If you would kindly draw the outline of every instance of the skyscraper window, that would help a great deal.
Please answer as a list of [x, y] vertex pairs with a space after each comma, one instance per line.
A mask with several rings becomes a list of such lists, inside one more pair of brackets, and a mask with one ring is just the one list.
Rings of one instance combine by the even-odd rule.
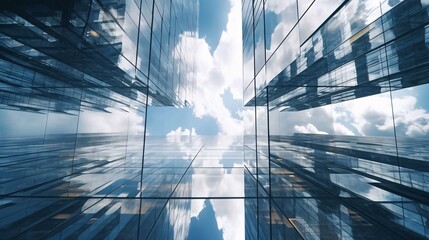
[[429, 238], [429, 192], [428, 176], [429, 102], [426, 94], [429, 90], [429, 3], [423, 0], [78, 0], [4, 0], [0, 2], [0, 239], [425, 239]]

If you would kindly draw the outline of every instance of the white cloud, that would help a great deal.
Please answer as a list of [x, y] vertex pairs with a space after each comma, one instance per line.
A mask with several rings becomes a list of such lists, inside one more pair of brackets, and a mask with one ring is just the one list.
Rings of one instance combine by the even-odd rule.
[[[269, 113], [272, 120], [270, 127], [271, 133], [289, 135], [295, 132], [302, 133], [307, 133], [345, 135], [376, 136], [394, 137], [394, 121], [395, 121], [396, 134], [400, 137], [421, 137], [429, 134], [429, 110], [417, 106], [418, 102], [422, 102], [426, 100], [417, 96], [415, 91], [408, 89], [393, 92], [393, 102], [391, 102], [390, 93], [386, 93], [365, 97], [321, 107], [297, 112], [281, 112], [273, 111]], [[249, 112], [242, 116], [249, 121], [254, 116], [254, 112]], [[392, 103], [393, 107], [394, 119], [392, 115]], [[247, 129], [250, 133], [253, 129]], [[258, 115], [258, 120], [262, 117]]]
[[413, 96], [406, 96], [399, 98], [394, 98], [393, 103], [395, 110], [395, 120], [397, 127], [397, 133], [409, 137], [414, 137], [421, 136], [425, 135], [429, 133], [429, 113], [424, 109], [416, 107], [417, 102], [417, 98]]
[[[417, 137], [429, 134], [429, 113], [427, 109], [419, 108], [417, 105], [418, 101], [425, 101], [424, 99], [418, 98], [413, 90], [409, 89], [404, 89], [393, 93], [393, 102], [391, 102], [389, 93], [386, 93], [353, 100], [332, 105], [332, 110], [334, 121], [334, 129], [337, 134], [352, 135], [375, 136], [393, 136], [394, 121], [395, 121], [396, 132], [397, 136], [408, 137]], [[392, 103], [393, 105], [394, 120], [392, 115]]]
[[[269, 81], [273, 78], [298, 57], [300, 46], [299, 34], [296, 30], [290, 34], [289, 33], [294, 25], [296, 24], [296, 19], [292, 16], [296, 11], [296, 5], [288, 3], [287, 1], [272, 1], [269, 5], [267, 1], [267, 10], [275, 13], [279, 19], [279, 21], [271, 34], [271, 41], [267, 47], [267, 58], [270, 58], [268, 63], [267, 74], [267, 80]], [[289, 34], [288, 38], [283, 42], [284, 38]], [[276, 54], [272, 55], [276, 50], [278, 50]]]
[[[211, 55], [210, 48], [204, 38], [191, 38], [190, 34], [182, 34], [180, 44], [186, 44], [185, 48], [196, 53], [198, 65], [197, 73], [194, 77], [196, 82], [194, 115], [200, 118], [207, 116], [215, 118], [221, 134], [234, 135], [243, 135], [243, 122], [251, 124], [245, 124], [244, 134], [254, 132], [254, 111], [247, 109], [237, 112], [238, 117], [234, 117], [230, 110], [225, 105], [221, 96], [229, 89], [234, 99], [242, 99], [242, 63], [241, 40], [241, 13], [239, 0], [231, 0], [231, 10], [228, 16], [227, 29], [222, 33], [219, 44]], [[392, 136], [393, 130], [392, 108], [389, 93], [372, 96], [339, 103], [324, 107], [292, 113], [279, 113], [275, 111], [270, 113], [270, 118], [274, 120], [270, 126], [272, 133], [291, 134], [295, 132], [324, 134], [353, 135]], [[398, 133], [411, 137], [427, 134], [429, 130], [429, 121], [428, 112], [423, 109], [416, 108], [415, 97], [395, 97], [393, 103], [395, 107], [395, 117]], [[273, 51], [283, 38], [285, 32], [289, 26], [279, 24], [271, 36], [271, 47], [268, 51]], [[287, 62], [295, 57], [294, 53], [286, 49], [278, 49], [286, 54], [276, 54], [270, 61], [277, 63]], [[273, 64], [281, 68], [267, 74], [269, 78], [284, 68], [279, 64]], [[284, 5], [282, 8], [275, 7], [283, 12], [288, 12], [288, 6]], [[358, 6], [350, 6], [350, 11], [355, 11]], [[263, 121], [263, 117], [258, 111], [258, 119]], [[294, 38], [292, 42], [299, 42]]]
[[298, 133], [303, 133], [320, 134], [328, 134], [327, 132], [321, 131], [316, 128], [313, 124], [309, 124], [305, 125], [296, 125], [294, 126], [294, 130]]
[[250, 135], [254, 134], [255, 130], [254, 123], [255, 119], [255, 115], [253, 110], [247, 109], [241, 112], [240, 111], [240, 115], [243, 120], [244, 124], [243, 125], [243, 134], [246, 135]]
[[[192, 187], [192, 196], [203, 197], [221, 196], [226, 197], [240, 197], [244, 196], [244, 178], [239, 168], [243, 164], [233, 164], [233, 168], [230, 173], [225, 172], [223, 160], [227, 159], [228, 153], [232, 153], [237, 150], [231, 150], [236, 146], [242, 146], [241, 138], [219, 137], [214, 139], [214, 142], [209, 141], [205, 141], [205, 149], [199, 153], [198, 158], [193, 162]], [[216, 214], [216, 218], [219, 228], [223, 229], [223, 235], [224, 239], [244, 239], [244, 203], [242, 199], [213, 199], [212, 204]], [[203, 205], [204, 199], [194, 199], [191, 205], [191, 216], [197, 216]]]
[[287, 9], [287, 8], [292, 6], [293, 7], [296, 9], [296, 5], [293, 3], [296, 1], [267, 1], [265, 7], [267, 11], [271, 11], [279, 15], [280, 14]]
[[182, 127], [179, 127], [175, 130], [173, 130], [166, 134], [168, 135], [165, 136], [169, 137], [176, 136], [195, 136], [197, 135], [195, 130], [194, 128], [190, 129], [184, 128], [182, 131]]
[[352, 131], [347, 128], [347, 127], [340, 123], [334, 123], [333, 127], [334, 127], [335, 134], [338, 135], [355, 135]]
[[225, 91], [229, 90], [235, 100], [242, 100], [242, 76], [241, 23], [241, 5], [239, 0], [231, 0], [232, 7], [228, 16], [228, 22], [226, 27], [226, 31], [223, 31], [218, 45], [211, 56], [209, 44], [208, 45], [204, 38], [193, 38], [188, 35], [182, 35], [177, 47], [183, 46], [191, 51], [196, 53], [196, 60], [198, 64], [197, 75], [188, 74], [188, 77], [196, 76], [196, 88], [194, 92], [195, 104], [193, 112], [196, 117], [201, 118], [205, 116], [209, 116], [216, 119], [220, 130], [219, 134], [228, 135], [242, 135], [242, 119], [233, 117], [231, 112], [224, 104], [222, 97]]
[[[361, 98], [332, 105], [332, 107], [334, 122], [341, 124], [345, 127], [347, 122], [350, 126], [347, 130], [358, 133], [355, 135], [372, 136], [376, 136], [383, 133], [389, 135], [387, 130], [393, 129], [393, 125], [391, 107], [390, 99], [388, 94], [380, 94], [382, 95], [377, 95]], [[339, 131], [345, 131], [345, 128]]]
[[291, 135], [296, 132], [301, 133], [329, 134], [334, 134], [333, 123], [333, 119], [331, 109], [328, 105], [323, 107], [315, 108], [297, 112], [291, 112], [287, 111], [283, 112], [276, 110], [270, 112], [270, 131], [272, 134], [287, 135]]

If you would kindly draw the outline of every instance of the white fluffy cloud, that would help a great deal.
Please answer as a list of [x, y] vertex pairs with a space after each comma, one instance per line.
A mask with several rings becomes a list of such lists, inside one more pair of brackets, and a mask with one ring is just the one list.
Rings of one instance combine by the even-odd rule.
[[[274, 111], [270, 112], [270, 130], [273, 134], [288, 135], [295, 133], [306, 133], [344, 135], [373, 136], [394, 137], [394, 131], [398, 137], [421, 137], [429, 135], [429, 111], [420, 105], [426, 101], [425, 96], [420, 96], [414, 89], [406, 89], [392, 92], [393, 102], [389, 92], [386, 93], [365, 97], [321, 107], [297, 112], [282, 112]], [[250, 121], [254, 113], [250, 112], [242, 117]], [[244, 129], [251, 133], [252, 129]], [[258, 115], [258, 120], [262, 117]], [[429, 86], [421, 86], [425, 88]]]
[[[380, 135], [387, 136], [393, 136], [394, 120], [396, 125], [396, 135], [406, 137], [416, 137], [425, 135], [429, 133], [429, 114], [426, 109], [417, 107], [417, 103], [419, 99], [412, 95], [412, 90], [407, 89], [402, 91], [408, 91], [406, 95], [397, 96], [393, 95], [393, 104], [390, 100], [390, 97], [388, 93], [354, 100], [333, 105], [334, 118], [336, 123], [335, 130], [348, 135], [352, 132], [357, 133], [353, 135], [374, 136]], [[348, 128], [343, 125], [348, 122], [353, 126]], [[395, 119], [392, 117], [392, 104]]]
[[266, 2], [266, 3], [265, 7], [267, 11], [271, 11], [279, 15], [280, 14], [287, 9], [287, 8], [292, 6], [293, 7], [296, 9], [296, 4], [295, 6], [294, 1], [274, 1], [273, 0]]
[[196, 136], [197, 134], [194, 128], [189, 129], [185, 128], [182, 131], [182, 127], [179, 127], [175, 130], [173, 130], [168, 133], [167, 132], [167, 137], [178, 136]]
[[344, 125], [340, 123], [334, 123], [333, 126], [334, 130], [337, 136], [338, 135], [356, 135]]
[[313, 124], [309, 124], [305, 125], [296, 125], [294, 126], [294, 130], [298, 133], [302, 133], [319, 134], [328, 134], [327, 132], [321, 131], [316, 128]]
[[[237, 100], [242, 100], [242, 70], [241, 15], [239, 0], [230, 0], [232, 8], [228, 16], [228, 21], [226, 29], [222, 34], [219, 44], [211, 55], [210, 48], [204, 38], [191, 38], [189, 34], [182, 36], [179, 44], [185, 44], [187, 49], [196, 53], [198, 68], [195, 76], [196, 86], [194, 94], [195, 99], [194, 116], [201, 118], [207, 116], [215, 118], [221, 134], [230, 135], [243, 135], [243, 121], [245, 124], [244, 134], [251, 134], [254, 130], [254, 111], [247, 109], [242, 110], [234, 114], [225, 106], [222, 96], [227, 90], [231, 91], [233, 98]], [[380, 94], [323, 107], [295, 113], [279, 113], [274, 111], [270, 113], [271, 122], [270, 127], [272, 133], [289, 134], [296, 132], [307, 133], [349, 135], [392, 136], [393, 132], [392, 104], [388, 94]], [[416, 107], [416, 98], [411, 95], [407, 97], [394, 97], [396, 127], [399, 134], [411, 137], [424, 135], [429, 133], [429, 120], [428, 111]], [[280, 27], [272, 33], [272, 45], [276, 46], [281, 39], [282, 33]], [[286, 12], [289, 6], [285, 5], [281, 8], [275, 7]], [[285, 62], [285, 59], [271, 59], [275, 62]], [[258, 119], [263, 121], [262, 112], [258, 112]], [[263, 125], [259, 125], [258, 129], [265, 130]], [[288, 53], [287, 48], [278, 50]], [[277, 72], [284, 68], [280, 64], [276, 64], [280, 67]], [[288, 58], [292, 59], [294, 54], [290, 53]], [[294, 38], [292, 42], [297, 42]]]
[[[391, 103], [388, 94], [382, 94], [378, 95], [361, 98], [332, 105], [332, 110], [334, 122], [342, 125], [345, 127], [337, 130], [343, 131], [350, 131], [354, 133], [353, 135], [372, 136], [382, 135], [389, 136], [394, 136], [388, 133], [393, 133], [393, 127]], [[348, 127], [344, 125], [348, 122]]]
[[325, 134], [333, 134], [333, 120], [331, 110], [328, 106], [317, 108], [296, 112], [279, 112], [276, 110], [270, 112], [270, 132], [273, 134], [287, 135], [291, 135], [295, 133], [302, 133]]
[[404, 96], [406, 97], [396, 98], [393, 100], [393, 104], [395, 107], [395, 120], [397, 127], [397, 133], [409, 137], [414, 137], [426, 135], [429, 133], [429, 112], [425, 109], [416, 107], [417, 102], [417, 98], [413, 96]]
[[[233, 168], [231, 173], [226, 173], [224, 167], [224, 160], [228, 159], [227, 155], [233, 153], [237, 150], [232, 150], [237, 146], [242, 146], [241, 138], [221, 137], [212, 139], [215, 141], [205, 141], [205, 146], [196, 159], [193, 164], [192, 187], [192, 195], [204, 198], [212, 196], [235, 197], [240, 197], [244, 196], [244, 178], [239, 169], [243, 164], [233, 163]], [[245, 230], [244, 223], [244, 203], [242, 199], [212, 199], [213, 207], [216, 213], [216, 218], [219, 228], [223, 230], [223, 235], [224, 239], [244, 239], [244, 234]], [[204, 199], [193, 199], [191, 206], [191, 216], [197, 216], [203, 205]]]
[[194, 92], [195, 104], [193, 113], [196, 117], [201, 118], [205, 116], [209, 116], [215, 118], [222, 135], [242, 135], [242, 118], [234, 118], [232, 113], [225, 105], [222, 98], [222, 94], [229, 90], [235, 100], [242, 100], [242, 70], [241, 15], [241, 5], [239, 0], [231, 0], [231, 9], [228, 15], [228, 22], [225, 30], [222, 34], [218, 45], [212, 55], [210, 52], [210, 47], [207, 43], [204, 38], [192, 38], [186, 35], [182, 35], [178, 47], [193, 48], [188, 50], [196, 53], [196, 59], [198, 64], [198, 68], [196, 76], [196, 88]]

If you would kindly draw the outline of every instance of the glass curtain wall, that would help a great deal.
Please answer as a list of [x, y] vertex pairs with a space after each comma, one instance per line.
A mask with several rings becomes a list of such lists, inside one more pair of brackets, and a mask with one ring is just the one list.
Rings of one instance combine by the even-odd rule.
[[429, 89], [429, 5], [427, 1], [411, 0], [402, 1], [380, 0], [313, 0], [243, 0], [243, 75], [244, 103], [255, 116], [253, 121], [245, 123], [245, 147], [248, 151], [245, 165], [251, 177], [257, 181], [258, 199], [246, 202], [246, 239], [417, 239], [429, 237], [429, 198], [428, 169], [429, 109], [427, 93]]
[[[155, 226], [161, 217], [172, 223], [175, 219], [164, 217], [171, 213], [164, 210], [165, 196], [158, 195], [162, 200], [150, 198], [149, 178], [145, 173], [145, 128], [148, 105], [171, 106], [183, 106], [192, 103], [194, 77], [188, 74], [195, 68], [195, 59], [192, 52], [185, 52], [191, 38], [196, 38], [198, 1], [180, 0], [54, 0], [6, 0], [0, 2], [0, 224], [1, 239], [32, 239], [53, 238], [57, 239], [96, 238], [156, 238], [161, 234], [173, 236], [179, 232], [158, 233]], [[183, 205], [188, 203], [178, 202], [169, 205]], [[152, 190], [164, 187], [152, 185]]]

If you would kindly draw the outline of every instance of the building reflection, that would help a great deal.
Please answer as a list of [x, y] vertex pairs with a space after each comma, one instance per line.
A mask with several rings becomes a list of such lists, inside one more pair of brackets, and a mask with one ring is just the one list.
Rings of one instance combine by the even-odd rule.
[[[52, 135], [42, 144], [43, 139], [10, 139], [1, 147], [2, 165], [1, 203], [0, 215], [2, 219], [0, 226], [4, 239], [53, 238], [59, 239], [80, 238], [91, 239], [100, 237], [115, 239], [194, 239], [203, 236], [234, 238], [243, 238], [244, 234], [236, 223], [244, 223], [243, 193], [233, 189], [244, 189], [242, 166], [230, 167], [242, 158], [242, 139], [221, 137], [187, 137], [171, 138], [147, 136], [144, 159], [142, 163], [140, 141], [134, 142], [120, 135], [114, 134], [88, 134], [79, 137], [79, 145], [74, 147], [75, 137], [71, 135]], [[214, 191], [204, 185], [209, 183], [219, 186], [227, 185], [235, 191]], [[22, 147], [28, 145], [35, 146], [23, 154]], [[197, 209], [200, 214], [194, 215], [193, 209]], [[216, 235], [212, 226], [216, 226]], [[70, 142], [67, 146], [66, 139]]]
[[[269, 0], [265, 1], [243, 1], [243, 39], [244, 103], [255, 118], [245, 124], [245, 144], [248, 151], [245, 166], [248, 171], [247, 178], [257, 181], [257, 199], [246, 200], [246, 239], [428, 239], [429, 228], [427, 224], [428, 214], [427, 149], [429, 110], [425, 93], [429, 85], [427, 79], [429, 52], [427, 44], [428, 4], [424, 1], [413, 0], [407, 1], [284, 1]], [[249, 43], [265, 41], [265, 54], [257, 54], [259, 49]], [[265, 37], [261, 40], [257, 25], [265, 25]], [[283, 16], [287, 11], [289, 18]]]
[[[169, 23], [169, 19], [181, 18], [194, 10], [191, 2], [186, 10], [176, 11], [176, 16], [164, 16], [164, 24], [170, 28], [162, 33], [157, 18], [162, 18], [157, 13], [171, 7], [160, 3], [136, 3], [132, 1], [123, 2], [73, 1], [58, 2], [42, 1], [23, 1], [18, 3], [13, 1], [3, 1], [0, 6], [1, 14], [1, 50], [2, 54], [1, 67], [3, 74], [2, 103], [5, 107], [22, 111], [35, 111], [48, 110], [67, 113], [71, 110], [79, 110], [80, 104], [93, 110], [106, 111], [107, 107], [126, 105], [130, 100], [140, 100], [139, 104], [146, 104], [144, 95], [149, 94], [153, 105], [184, 105], [185, 101], [192, 102], [191, 98], [185, 100], [184, 93], [178, 93], [187, 88], [186, 73], [184, 64], [185, 56], [176, 55], [172, 49], [179, 44], [181, 34], [197, 26], [190, 20], [188, 25], [177, 26]], [[146, 10], [151, 8], [156, 5], [154, 22], [151, 26], [151, 13]], [[160, 65], [159, 60], [165, 60], [165, 64]], [[164, 46], [170, 37], [170, 45]], [[149, 59], [151, 51], [154, 59]], [[189, 82], [190, 90], [194, 83]], [[149, 46], [152, 40], [153, 47]], [[173, 81], [167, 82], [170, 77]], [[149, 77], [150, 67], [152, 72]]]
[[[302, 46], [300, 55], [266, 85], [268, 93], [262, 91], [256, 94], [256, 104], [264, 105], [267, 93], [272, 103], [284, 110], [302, 110], [334, 103], [372, 95], [387, 91], [405, 88], [427, 83], [426, 67], [429, 54], [425, 27], [429, 20], [425, 5], [418, 1], [406, 1], [398, 5], [388, 6], [395, 7], [381, 15], [381, 9], [371, 9], [380, 17], [366, 16], [373, 19], [360, 18], [354, 15], [342, 19], [344, 12], [352, 11], [357, 14], [369, 7], [367, 1], [356, 1], [356, 3], [347, 4], [337, 13], [327, 20]], [[285, 53], [276, 52], [280, 55]]]
[[[390, 147], [392, 153], [395, 153], [394, 146], [382, 143], [384, 139], [343, 136], [298, 135], [290, 137], [273, 137], [273, 143], [277, 144], [271, 155], [273, 162], [293, 173], [295, 178], [302, 177], [301, 181], [310, 186], [298, 191], [303, 191], [309, 195], [300, 195], [304, 198], [314, 198], [312, 208], [304, 207], [302, 209], [314, 209], [319, 216], [312, 225], [321, 226], [317, 228], [317, 235], [329, 236], [339, 232], [334, 230], [330, 235], [323, 231], [337, 227], [337, 222], [330, 220], [331, 227], [322, 226], [329, 223], [325, 215], [339, 215], [346, 207], [350, 219], [348, 224], [353, 234], [349, 233], [350, 237], [363, 238], [369, 232], [373, 236], [385, 237], [388, 233], [384, 233], [379, 229], [370, 228], [363, 231], [359, 226], [363, 223], [353, 222], [357, 220], [349, 215], [358, 214], [361, 222], [365, 221], [372, 225], [372, 219], [376, 219], [380, 223], [387, 228], [404, 236], [420, 237], [414, 232], [419, 224], [423, 229], [426, 224], [424, 220], [408, 219], [402, 212], [411, 211], [420, 216], [427, 216], [427, 211], [418, 211], [420, 205], [424, 209], [427, 204], [425, 191], [416, 186], [427, 186], [426, 182], [416, 182], [412, 185], [404, 180], [399, 179], [399, 171], [409, 171], [418, 168], [418, 162], [415, 166], [412, 159], [401, 159], [408, 166], [400, 165], [398, 170], [396, 155], [376, 154], [383, 149], [386, 153]], [[274, 196], [278, 195], [277, 191], [282, 191], [286, 186], [277, 180], [290, 178], [273, 174], [272, 176], [276, 191], [272, 192]], [[362, 213], [353, 213], [353, 209], [367, 209]], [[289, 152], [285, 148], [294, 152], [294, 156], [288, 156]], [[308, 217], [300, 216], [306, 221], [312, 221]], [[303, 226], [301, 231], [309, 231]], [[342, 146], [336, 146], [339, 141]], [[380, 173], [378, 169], [384, 169]], [[341, 235], [334, 238], [342, 238]], [[292, 158], [296, 161], [287, 160]], [[297, 183], [298, 187], [302, 183]], [[285, 200], [279, 199], [280, 202]]]
[[214, 209], [210, 200], [206, 199], [204, 202], [204, 206], [197, 216], [192, 217], [191, 220], [188, 239], [199, 239], [203, 238], [212, 239], [223, 239], [222, 230], [218, 229], [218, 226]]
[[196, 37], [198, 1], [129, 0], [123, 1], [76, 0], [66, 1], [49, 1], [7, 0], [0, 2], [0, 173], [0, 231], [4, 239], [73, 239], [80, 238], [139, 239], [167, 237], [184, 239], [188, 231], [187, 223], [175, 224], [178, 216], [190, 219], [190, 198], [180, 202], [169, 202], [173, 192], [181, 196], [190, 196], [192, 179], [181, 179], [201, 146], [196, 139], [193, 144], [178, 141], [170, 143], [165, 139], [147, 138], [145, 129], [148, 105], [165, 106], [182, 106], [191, 104], [195, 80], [192, 74], [195, 63], [194, 55], [185, 51], [191, 40]]

